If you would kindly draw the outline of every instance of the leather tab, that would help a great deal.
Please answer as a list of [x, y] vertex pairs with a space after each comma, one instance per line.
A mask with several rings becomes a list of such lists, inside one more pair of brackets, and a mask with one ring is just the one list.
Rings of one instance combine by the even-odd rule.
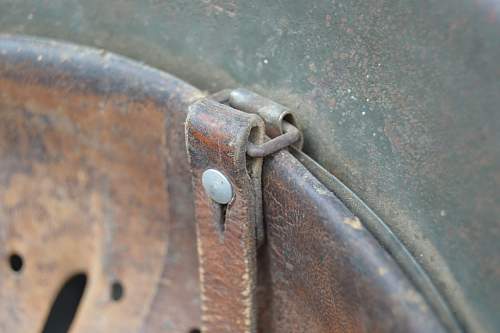
[[[205, 98], [191, 106], [186, 122], [186, 142], [191, 168], [195, 198], [195, 214], [197, 222], [197, 236], [202, 294], [203, 333], [244, 332], [256, 332], [256, 303], [255, 299], [256, 277], [256, 252], [258, 233], [262, 233], [261, 184], [262, 158], [251, 158], [246, 155], [248, 141], [258, 144], [262, 143], [264, 136], [264, 123], [260, 117], [242, 112]], [[205, 192], [202, 182], [202, 173], [208, 169], [216, 169], [226, 176], [232, 185], [234, 195], [232, 201], [225, 205], [221, 205], [213, 201]], [[218, 224], [223, 222], [222, 229]]]

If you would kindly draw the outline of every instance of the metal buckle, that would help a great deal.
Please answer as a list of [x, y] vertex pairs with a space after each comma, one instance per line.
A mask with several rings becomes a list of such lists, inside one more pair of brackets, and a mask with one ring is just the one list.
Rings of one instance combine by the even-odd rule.
[[259, 115], [264, 120], [266, 127], [266, 134], [272, 138], [262, 144], [256, 144], [249, 142], [247, 146], [247, 154], [252, 157], [264, 157], [292, 145], [298, 149], [302, 149], [303, 140], [301, 131], [296, 126], [293, 116], [286, 107], [275, 102], [243, 88], [232, 90], [223, 90], [209, 97], [219, 103], [228, 105], [238, 110]]

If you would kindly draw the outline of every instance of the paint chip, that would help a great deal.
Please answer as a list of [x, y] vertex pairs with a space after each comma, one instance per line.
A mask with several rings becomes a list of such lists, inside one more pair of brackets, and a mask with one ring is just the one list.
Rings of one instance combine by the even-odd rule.
[[363, 227], [360, 221], [357, 217], [353, 217], [355, 218], [347, 218], [343, 220], [343, 223], [348, 225], [354, 229], [358, 230], [362, 230], [363, 228]]

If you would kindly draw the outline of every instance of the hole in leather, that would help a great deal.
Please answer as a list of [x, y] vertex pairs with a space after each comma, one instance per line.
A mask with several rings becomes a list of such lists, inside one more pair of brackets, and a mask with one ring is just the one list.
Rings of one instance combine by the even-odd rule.
[[198, 328], [194, 328], [190, 330], [189, 333], [201, 333], [201, 330]]
[[123, 286], [120, 281], [116, 281], [112, 283], [111, 288], [111, 299], [114, 301], [118, 301], [122, 299], [124, 294], [124, 290]]
[[214, 215], [213, 219], [214, 219], [215, 228], [217, 232], [220, 239], [221, 240], [225, 239], [224, 238], [224, 234], [226, 226], [225, 222], [226, 220], [226, 215], [228, 207], [228, 205], [226, 204], [221, 204], [214, 202], [216, 201], [211, 201], [212, 208]]
[[12, 271], [16, 272], [20, 272], [22, 269], [24, 262], [23, 258], [18, 254], [16, 253], [14, 253], [9, 256], [9, 264]]
[[221, 231], [223, 232], [225, 231], [225, 227], [226, 215], [228, 206], [226, 203], [225, 205], [221, 205], [220, 210], [221, 208], [221, 224], [222, 222]]
[[69, 278], [64, 284], [57, 295], [53, 303], [44, 327], [41, 333], [64, 333], [68, 332], [76, 314], [79, 305], [87, 283], [87, 276], [83, 273], [79, 273]]

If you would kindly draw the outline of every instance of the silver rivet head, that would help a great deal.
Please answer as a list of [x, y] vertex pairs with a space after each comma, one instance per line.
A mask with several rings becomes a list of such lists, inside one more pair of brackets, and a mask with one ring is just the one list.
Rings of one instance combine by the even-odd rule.
[[232, 200], [233, 194], [232, 186], [226, 176], [219, 171], [214, 169], [207, 169], [202, 176], [202, 183], [206, 193], [211, 199], [220, 204], [228, 204]]

